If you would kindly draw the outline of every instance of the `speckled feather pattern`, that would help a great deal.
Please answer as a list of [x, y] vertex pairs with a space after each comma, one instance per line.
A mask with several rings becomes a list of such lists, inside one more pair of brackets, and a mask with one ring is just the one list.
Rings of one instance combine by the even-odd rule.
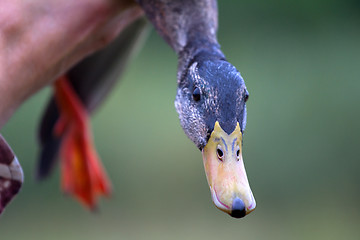
[[[178, 87], [175, 105], [183, 129], [187, 136], [201, 149], [205, 146], [214, 127], [215, 121], [219, 121], [221, 128], [228, 133], [234, 130], [237, 122], [239, 122], [241, 131], [245, 131], [246, 115], [245, 96], [247, 92], [244, 82], [239, 72], [231, 64], [227, 62], [224, 55], [221, 51], [216, 36], [218, 24], [217, 17], [217, 0], [185, 0], [181, 1], [171, 0], [137, 0], [149, 19], [153, 24], [158, 32], [178, 55], [178, 70], [177, 79]], [[0, 134], [0, 213], [20, 189], [23, 180], [22, 169], [8, 144]], [[200, 100], [195, 100], [192, 93], [196, 87], [200, 90]]]
[[[158, 32], [174, 50], [178, 56], [178, 72], [177, 77], [178, 87], [175, 106], [179, 115], [180, 123], [186, 134], [200, 149], [205, 146], [216, 121], [219, 121], [222, 128], [229, 134], [235, 127], [238, 121], [243, 132], [246, 122], [246, 109], [244, 99], [246, 88], [240, 73], [231, 64], [226, 61], [217, 41], [216, 35], [218, 24], [217, 4], [216, 0], [186, 0], [182, 1], [164, 0], [138, 0], [139, 4], [143, 7], [147, 16]], [[197, 102], [193, 100], [192, 93], [195, 86], [201, 90], [201, 100]]]
[[[206, 145], [209, 133], [213, 130], [215, 121], [219, 121], [222, 128], [230, 134], [235, 128], [238, 121], [243, 132], [245, 128], [246, 122], [246, 109], [244, 96], [247, 92], [244, 82], [239, 72], [228, 62], [220, 60], [214, 61], [206, 61], [202, 63], [195, 62], [190, 66], [188, 74], [181, 82], [178, 89], [175, 104], [176, 109], [179, 115], [180, 123], [188, 137], [201, 149]], [[194, 101], [192, 94], [194, 88], [199, 88], [201, 93], [201, 100], [198, 102]]]
[[21, 187], [23, 180], [23, 172], [21, 167], [16, 157], [10, 147], [2, 136], [0, 134], [0, 215], [6, 206], [19, 191]]

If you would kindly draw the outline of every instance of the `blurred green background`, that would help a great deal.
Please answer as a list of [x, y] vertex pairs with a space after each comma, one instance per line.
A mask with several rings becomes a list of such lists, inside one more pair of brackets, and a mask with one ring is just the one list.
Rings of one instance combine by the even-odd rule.
[[25, 182], [21, 192], [0, 218], [0, 239], [65, 239], [69, 240], [94, 239], [360, 239], [360, 159], [359, 155], [360, 111], [360, 4], [359, 0], [345, 1], [288, 1], [282, 0], [264, 1], [219, 1], [219, 40], [227, 57], [241, 72], [250, 93], [248, 104], [248, 121], [244, 142], [244, 156], [248, 177], [257, 202], [257, 209], [244, 219], [234, 219], [216, 209], [212, 202], [199, 151], [182, 131], [173, 103], [176, 91], [176, 55], [153, 30], [143, 49], [130, 65], [121, 82], [99, 111], [95, 114], [92, 121], [97, 148], [112, 180], [114, 189], [114, 198], [102, 200], [99, 211], [94, 214], [87, 211], [71, 198], [63, 196], [59, 189], [59, 170], [47, 182], [35, 183], [33, 174], [38, 150], [35, 133], [40, 116], [51, 90], [45, 89], [25, 103], [1, 131], [13, 148], [21, 162], [25, 173]]

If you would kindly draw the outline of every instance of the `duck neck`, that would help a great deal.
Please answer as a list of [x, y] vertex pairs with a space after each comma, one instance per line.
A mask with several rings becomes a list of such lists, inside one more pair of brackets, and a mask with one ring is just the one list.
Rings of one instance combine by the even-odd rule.
[[148, 18], [153, 24], [158, 32], [173, 49], [177, 54], [179, 59], [178, 70], [178, 82], [195, 57], [200, 55], [207, 56], [215, 56], [219, 58], [225, 58], [216, 39], [216, 35], [218, 24], [218, 12], [216, 0], [184, 0], [180, 1], [168, 0], [138, 0]]

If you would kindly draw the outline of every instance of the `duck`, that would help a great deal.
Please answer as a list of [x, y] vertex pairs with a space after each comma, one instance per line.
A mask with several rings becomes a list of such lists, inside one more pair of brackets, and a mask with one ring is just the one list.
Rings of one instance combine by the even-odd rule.
[[[123, 72], [131, 56], [144, 37], [150, 22], [159, 34], [175, 52], [178, 58], [177, 85], [175, 104], [181, 126], [187, 136], [201, 152], [207, 180], [212, 200], [217, 208], [235, 218], [241, 218], [252, 212], [257, 206], [246, 173], [242, 156], [243, 136], [246, 125], [246, 105], [249, 95], [241, 74], [226, 58], [221, 49], [216, 36], [218, 25], [218, 12], [216, 0], [189, 0], [181, 1], [159, 0], [140, 0], [136, 1], [124, 0], [124, 10], [130, 9], [122, 20], [127, 27], [121, 33], [110, 45], [83, 60], [54, 82], [52, 95], [41, 119], [38, 132], [40, 150], [36, 176], [40, 181], [49, 176], [60, 157], [61, 181], [61, 190], [72, 196], [89, 209], [95, 208], [100, 196], [110, 196], [112, 190], [110, 181], [95, 149], [90, 123], [90, 115], [104, 100], [111, 91]], [[4, 138], [0, 134], [0, 213], [19, 191], [23, 181], [23, 172], [16, 156]]]

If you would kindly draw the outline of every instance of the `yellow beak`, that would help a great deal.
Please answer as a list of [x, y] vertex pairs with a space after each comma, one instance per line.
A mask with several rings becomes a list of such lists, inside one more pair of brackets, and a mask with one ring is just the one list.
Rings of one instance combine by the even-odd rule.
[[229, 135], [221, 128], [219, 122], [216, 121], [213, 131], [207, 144], [202, 151], [204, 166], [213, 201], [216, 207], [234, 217], [239, 218], [243, 217], [253, 211], [256, 207], [256, 203], [252, 192], [250, 188], [245, 169], [242, 156], [242, 135], [238, 122], [234, 131]]

